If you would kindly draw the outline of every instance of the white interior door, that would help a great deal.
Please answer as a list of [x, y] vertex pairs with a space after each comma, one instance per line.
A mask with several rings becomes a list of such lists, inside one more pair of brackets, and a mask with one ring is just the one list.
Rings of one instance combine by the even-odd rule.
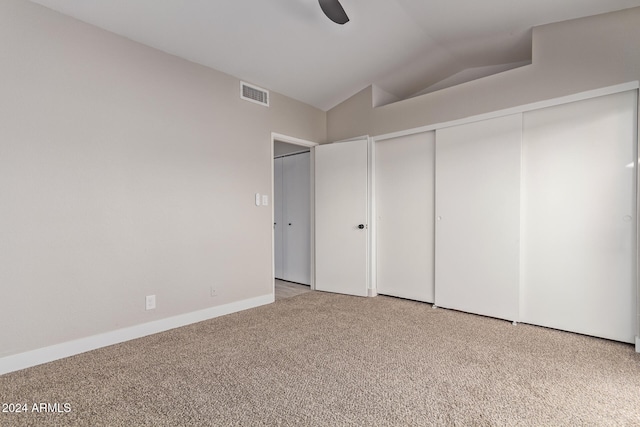
[[309, 285], [310, 281], [310, 159], [310, 152], [283, 157], [283, 165], [284, 177], [283, 184], [285, 196], [284, 230], [284, 280]]
[[637, 91], [631, 91], [524, 113], [523, 172], [522, 280], [521, 315], [525, 322], [632, 343], [635, 335], [636, 297], [635, 285], [636, 277], [636, 195]]
[[375, 142], [375, 153], [376, 257], [376, 288], [378, 293], [427, 302], [434, 302], [434, 156], [435, 132], [426, 132]]
[[518, 320], [519, 254], [520, 167], [522, 122], [522, 114], [518, 114], [436, 130], [436, 188], [435, 303], [440, 306], [510, 320]]
[[284, 221], [283, 216], [283, 158], [276, 158], [274, 161], [274, 194], [273, 198], [274, 210], [274, 258], [275, 270], [274, 272], [275, 278], [284, 279], [284, 269], [283, 265], [284, 261], [283, 226]]
[[368, 141], [364, 139], [355, 141], [322, 145], [315, 147], [315, 204], [316, 280], [315, 285], [317, 290], [364, 296], [368, 294]]

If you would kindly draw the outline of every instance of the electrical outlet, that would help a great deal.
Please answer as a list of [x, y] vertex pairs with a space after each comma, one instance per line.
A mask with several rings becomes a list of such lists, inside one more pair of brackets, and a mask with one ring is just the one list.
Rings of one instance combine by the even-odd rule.
[[210, 293], [211, 297], [213, 297], [217, 296], [217, 290], [212, 286], [210, 289]]
[[156, 308], [156, 296], [154, 295], [147, 295], [145, 301], [146, 310], [151, 310]]

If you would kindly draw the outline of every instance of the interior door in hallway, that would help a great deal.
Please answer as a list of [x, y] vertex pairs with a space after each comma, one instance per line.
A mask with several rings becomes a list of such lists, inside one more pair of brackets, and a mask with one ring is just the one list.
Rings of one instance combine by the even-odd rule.
[[315, 147], [315, 169], [316, 273], [316, 290], [363, 296], [368, 295], [368, 259], [369, 255], [368, 200], [368, 139], [322, 145]]
[[284, 206], [283, 195], [283, 158], [276, 158], [274, 161], [274, 194], [273, 198], [274, 210], [274, 270], [275, 278], [283, 279], [284, 269], [284, 264], [283, 221], [284, 223], [283, 214]]
[[283, 279], [289, 281], [307, 285], [310, 285], [310, 232], [310, 152], [283, 157], [283, 187], [285, 196], [284, 200], [283, 229], [283, 242], [284, 246], [283, 257]]

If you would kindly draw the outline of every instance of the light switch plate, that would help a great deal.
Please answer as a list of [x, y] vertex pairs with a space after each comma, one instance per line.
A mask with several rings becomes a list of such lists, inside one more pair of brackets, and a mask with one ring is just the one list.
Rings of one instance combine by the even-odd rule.
[[260, 193], [255, 193], [255, 202], [256, 206], [260, 206], [261, 204], [261, 197]]
[[262, 195], [262, 205], [264, 206], [268, 206], [269, 202], [269, 200], [268, 195]]

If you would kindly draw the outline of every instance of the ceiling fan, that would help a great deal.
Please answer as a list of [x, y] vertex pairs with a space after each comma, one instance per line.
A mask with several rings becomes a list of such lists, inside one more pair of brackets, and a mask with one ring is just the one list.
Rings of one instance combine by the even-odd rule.
[[342, 25], [350, 21], [346, 13], [338, 0], [319, 0], [319, 3], [322, 10], [329, 19], [338, 24]]

